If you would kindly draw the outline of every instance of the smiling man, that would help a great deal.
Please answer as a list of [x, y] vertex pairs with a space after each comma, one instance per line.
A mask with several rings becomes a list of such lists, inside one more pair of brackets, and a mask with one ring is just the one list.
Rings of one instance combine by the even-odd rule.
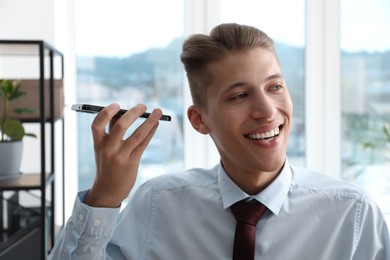
[[[137, 190], [124, 210], [120, 214], [119, 207], [134, 185], [141, 156], [157, 128], [161, 110], [155, 109], [149, 118], [128, 138], [123, 139], [128, 128], [147, 108], [143, 105], [137, 105], [120, 118], [114, 117], [120, 107], [113, 103], [98, 114], [92, 125], [96, 163], [96, 179], [91, 189], [78, 194], [72, 215], [59, 237], [51, 253], [51, 259], [230, 259], [238, 260], [259, 259], [341, 259], [390, 259], [389, 233], [382, 214], [371, 198], [360, 188], [354, 185], [290, 165], [286, 156], [287, 143], [292, 123], [292, 102], [274, 48], [273, 41], [263, 32], [253, 27], [235, 24], [223, 24], [214, 28], [209, 35], [194, 34], [185, 40], [181, 57], [186, 71], [194, 104], [188, 108], [188, 118], [195, 130], [212, 138], [220, 155], [220, 163], [211, 169], [193, 169], [174, 174], [167, 174], [148, 181]], [[110, 130], [107, 134], [104, 127], [110, 123]]]
[[207, 102], [203, 105], [199, 104], [191, 106], [188, 111], [189, 118], [194, 128], [202, 134], [209, 134], [213, 140], [219, 152], [224, 169], [232, 180], [245, 192], [252, 195], [258, 193], [271, 183], [277, 176], [282, 168], [286, 155], [287, 140], [290, 131], [292, 115], [292, 105], [288, 90], [273, 49], [269, 46], [251, 48], [241, 50], [238, 45], [236, 50], [215, 61], [210, 62], [207, 66], [208, 73], [210, 77], [206, 94], [204, 98]]

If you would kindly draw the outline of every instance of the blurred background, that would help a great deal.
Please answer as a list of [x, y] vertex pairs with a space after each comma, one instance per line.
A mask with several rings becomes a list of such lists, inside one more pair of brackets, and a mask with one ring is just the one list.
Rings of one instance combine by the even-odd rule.
[[70, 106], [74, 103], [85, 103], [106, 105], [117, 101], [124, 109], [142, 101], [151, 110], [157, 106], [173, 117], [172, 122], [161, 122], [155, 137], [143, 156], [137, 185], [154, 176], [191, 167], [210, 167], [218, 162], [218, 156], [210, 139], [193, 131], [186, 120], [186, 109], [191, 102], [183, 69], [179, 57], [183, 38], [192, 33], [208, 33], [211, 28], [222, 22], [233, 22], [253, 25], [263, 30], [274, 39], [281, 64], [294, 104], [293, 127], [288, 148], [288, 157], [291, 163], [303, 166], [354, 182], [365, 187], [373, 196], [389, 220], [390, 214], [390, 51], [389, 23], [390, 2], [385, 0], [276, 0], [272, 1], [260, 0], [197, 0], [86, 0], [54, 1], [0, 0], [0, 38], [30, 38], [46, 40], [65, 53], [65, 156], [66, 167], [65, 178], [65, 213], [69, 216], [77, 190], [89, 189], [95, 174], [94, 158], [90, 126], [94, 115], [70, 112]]

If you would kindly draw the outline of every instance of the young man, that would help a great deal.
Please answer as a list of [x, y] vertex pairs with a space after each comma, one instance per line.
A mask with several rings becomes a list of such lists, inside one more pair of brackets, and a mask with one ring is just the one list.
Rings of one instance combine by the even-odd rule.
[[[188, 117], [195, 130], [202, 134], [209, 134], [218, 149], [221, 159], [220, 163], [211, 169], [194, 169], [176, 174], [165, 175], [148, 181], [135, 192], [126, 208], [119, 215], [119, 207], [134, 185], [141, 156], [156, 130], [161, 111], [157, 109], [131, 136], [123, 140], [126, 130], [147, 108], [143, 105], [137, 105], [119, 119], [114, 117], [120, 106], [112, 104], [98, 114], [92, 125], [96, 163], [96, 179], [89, 191], [81, 192], [77, 197], [72, 215], [56, 243], [51, 255], [53, 259], [230, 259], [244, 259], [244, 253], [232, 249], [235, 245], [236, 219], [232, 211], [237, 202], [245, 200], [252, 205], [266, 205], [265, 212], [255, 227], [256, 236], [255, 247], [248, 259], [374, 259], [381, 260], [390, 259], [389, 234], [383, 216], [371, 198], [359, 187], [290, 165], [286, 157], [286, 147], [292, 119], [292, 104], [271, 39], [257, 28], [234, 24], [223, 24], [213, 29], [209, 35], [193, 35], [184, 42], [181, 58], [186, 70], [194, 104], [188, 108]], [[105, 126], [110, 123], [109, 133], [105, 133]], [[246, 240], [249, 235], [245, 235], [236, 241]]]

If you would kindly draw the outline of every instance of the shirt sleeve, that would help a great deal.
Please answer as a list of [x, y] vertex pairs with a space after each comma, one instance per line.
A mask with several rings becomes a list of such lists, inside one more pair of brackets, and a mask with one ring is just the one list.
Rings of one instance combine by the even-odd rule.
[[355, 241], [356, 249], [353, 258], [355, 260], [362, 260], [366, 259], [377, 260], [386, 260], [390, 259], [390, 250], [389, 231], [386, 222], [382, 213], [371, 197], [368, 196], [363, 200], [360, 214], [357, 214], [357, 218], [355, 230]]
[[84, 200], [88, 191], [80, 192], [76, 198], [72, 214], [64, 228], [61, 231], [50, 254], [49, 259], [59, 259], [63, 260], [68, 259], [120, 259], [124, 257], [121, 254], [120, 249], [114, 245], [108, 245], [111, 239], [115, 229], [120, 209], [121, 208], [93, 208], [83, 203]]

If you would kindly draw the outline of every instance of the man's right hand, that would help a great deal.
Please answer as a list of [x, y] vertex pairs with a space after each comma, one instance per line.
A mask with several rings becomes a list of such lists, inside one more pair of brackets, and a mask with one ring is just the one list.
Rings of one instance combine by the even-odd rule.
[[[125, 133], [138, 117], [146, 111], [146, 106], [142, 104], [135, 106], [119, 118], [114, 116], [120, 109], [119, 104], [111, 104], [98, 113], [91, 126], [93, 135], [96, 167], [96, 175], [95, 180], [87, 196], [85, 203], [90, 206], [95, 207], [119, 207], [122, 202], [128, 195], [135, 183], [137, 176], [140, 160], [143, 153], [154, 134], [158, 126], [158, 121], [162, 114], [161, 109], [155, 109], [152, 113], [128, 138], [124, 139]], [[109, 132], [106, 134], [106, 127], [109, 123]]]

